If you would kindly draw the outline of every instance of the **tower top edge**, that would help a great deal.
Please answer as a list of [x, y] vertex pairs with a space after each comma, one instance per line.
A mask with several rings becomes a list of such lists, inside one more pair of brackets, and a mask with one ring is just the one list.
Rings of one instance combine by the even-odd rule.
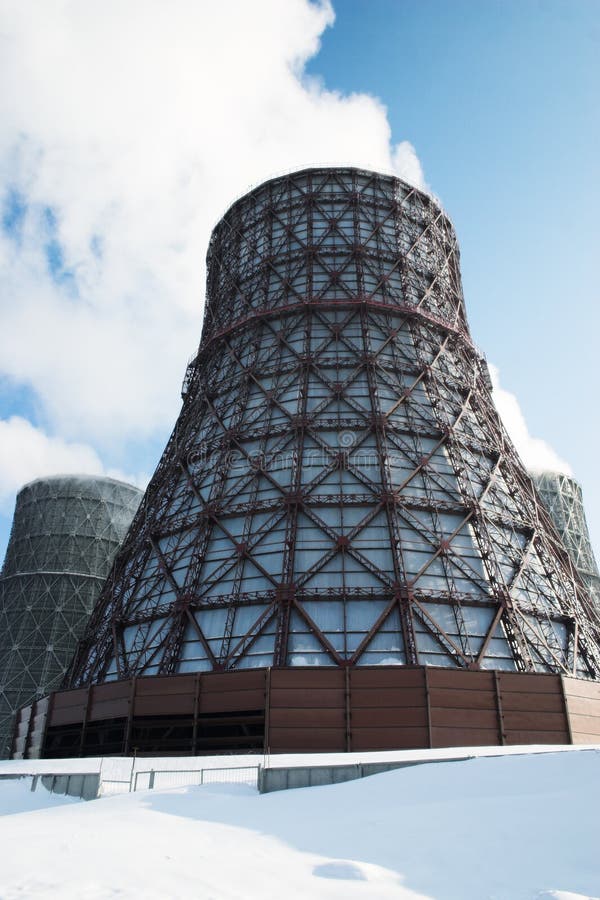
[[216, 223], [215, 228], [233, 212], [238, 205], [242, 204], [271, 186], [296, 178], [309, 175], [315, 176], [333, 174], [344, 175], [358, 175], [377, 178], [391, 182], [409, 192], [413, 192], [439, 210], [453, 228], [452, 220], [441, 203], [432, 193], [409, 182], [390, 172], [381, 171], [364, 167], [347, 165], [319, 165], [299, 168], [279, 174], [258, 183], [237, 197], [224, 211]]
[[72, 487], [73, 489], [80, 487], [84, 484], [91, 486], [112, 484], [121, 488], [125, 488], [136, 494], [143, 494], [143, 491], [135, 485], [129, 482], [108, 476], [98, 475], [93, 475], [82, 473], [66, 473], [38, 477], [22, 485], [18, 492], [18, 496], [24, 491], [45, 485], [61, 483], [65, 487]]
[[564, 480], [580, 487], [581, 487], [580, 483], [576, 477], [561, 470], [557, 469], [531, 469], [529, 474], [536, 481], [545, 480], [557, 482], [560, 480]]

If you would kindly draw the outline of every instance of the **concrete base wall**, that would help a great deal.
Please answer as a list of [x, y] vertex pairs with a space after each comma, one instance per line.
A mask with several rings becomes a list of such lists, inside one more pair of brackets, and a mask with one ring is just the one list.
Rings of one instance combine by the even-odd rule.
[[471, 757], [461, 756], [429, 761], [423, 760], [374, 763], [361, 763], [345, 765], [265, 768], [259, 769], [258, 788], [261, 793], [267, 793], [281, 790], [335, 784], [353, 780], [398, 769], [437, 762], [446, 762], [463, 760]]
[[67, 774], [52, 774], [33, 776], [32, 790], [36, 790], [36, 783], [38, 779], [46, 790], [56, 794], [78, 797], [84, 800], [96, 799], [99, 795], [100, 775], [95, 773], [69, 773]]
[[47, 774], [25, 775], [0, 774], [0, 780], [15, 780], [26, 779], [30, 784], [30, 790], [34, 792], [42, 790], [61, 795], [65, 795], [86, 800], [96, 799], [99, 795], [100, 777], [99, 773], [45, 773]]

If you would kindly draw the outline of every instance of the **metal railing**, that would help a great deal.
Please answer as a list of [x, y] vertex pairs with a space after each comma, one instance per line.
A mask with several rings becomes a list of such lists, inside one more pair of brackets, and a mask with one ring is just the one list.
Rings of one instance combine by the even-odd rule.
[[102, 778], [100, 782], [99, 792], [99, 796], [108, 796], [116, 794], [126, 793], [131, 790], [131, 782], [129, 779], [125, 780], [115, 779], [106, 779]]
[[253, 787], [257, 787], [260, 767], [256, 766], [217, 768], [179, 769], [153, 769], [133, 771], [129, 780], [101, 778], [99, 795], [104, 796], [150, 789], [164, 789], [187, 786], [223, 783], [232, 784], [243, 784]]

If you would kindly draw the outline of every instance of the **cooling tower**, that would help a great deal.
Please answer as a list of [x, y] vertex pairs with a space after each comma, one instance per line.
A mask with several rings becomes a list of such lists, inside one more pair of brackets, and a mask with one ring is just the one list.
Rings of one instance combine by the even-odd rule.
[[458, 246], [451, 222], [433, 198], [392, 177], [347, 168], [309, 170], [269, 181], [235, 203], [214, 230], [208, 253], [207, 301], [200, 347], [185, 376], [181, 414], [82, 642], [70, 673], [69, 690], [55, 695], [43, 752], [204, 752], [230, 750], [372, 749], [376, 748], [575, 740], [567, 705], [571, 681], [594, 680], [600, 671], [598, 620], [586, 592], [491, 403], [489, 373], [469, 334], [460, 279]]
[[581, 487], [576, 480], [562, 473], [546, 471], [531, 475], [538, 493], [546, 506], [572, 560], [595, 605], [596, 610], [600, 610], [600, 576], [590, 540], [584, 507]]
[[18, 494], [10, 539], [0, 578], [0, 757], [8, 754], [14, 713], [22, 705], [47, 694], [61, 683], [117, 550], [125, 535], [141, 497], [141, 492], [133, 486], [108, 478], [84, 476], [59, 476], [37, 480], [25, 486]]

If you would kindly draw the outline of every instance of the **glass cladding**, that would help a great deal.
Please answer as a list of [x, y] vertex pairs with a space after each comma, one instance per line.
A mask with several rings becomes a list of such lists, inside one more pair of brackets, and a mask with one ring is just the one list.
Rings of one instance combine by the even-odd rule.
[[430, 665], [459, 667], [595, 673], [598, 657], [588, 596], [565, 564], [560, 545], [540, 521], [537, 498], [494, 410], [486, 365], [470, 340], [461, 289], [458, 244], [450, 221], [431, 197], [391, 177], [352, 169], [314, 169], [269, 181], [235, 203], [213, 231], [208, 254], [207, 299], [201, 345], [184, 378], [184, 405], [112, 582], [104, 591], [72, 675], [72, 683], [147, 674], [219, 670], [261, 666]]

